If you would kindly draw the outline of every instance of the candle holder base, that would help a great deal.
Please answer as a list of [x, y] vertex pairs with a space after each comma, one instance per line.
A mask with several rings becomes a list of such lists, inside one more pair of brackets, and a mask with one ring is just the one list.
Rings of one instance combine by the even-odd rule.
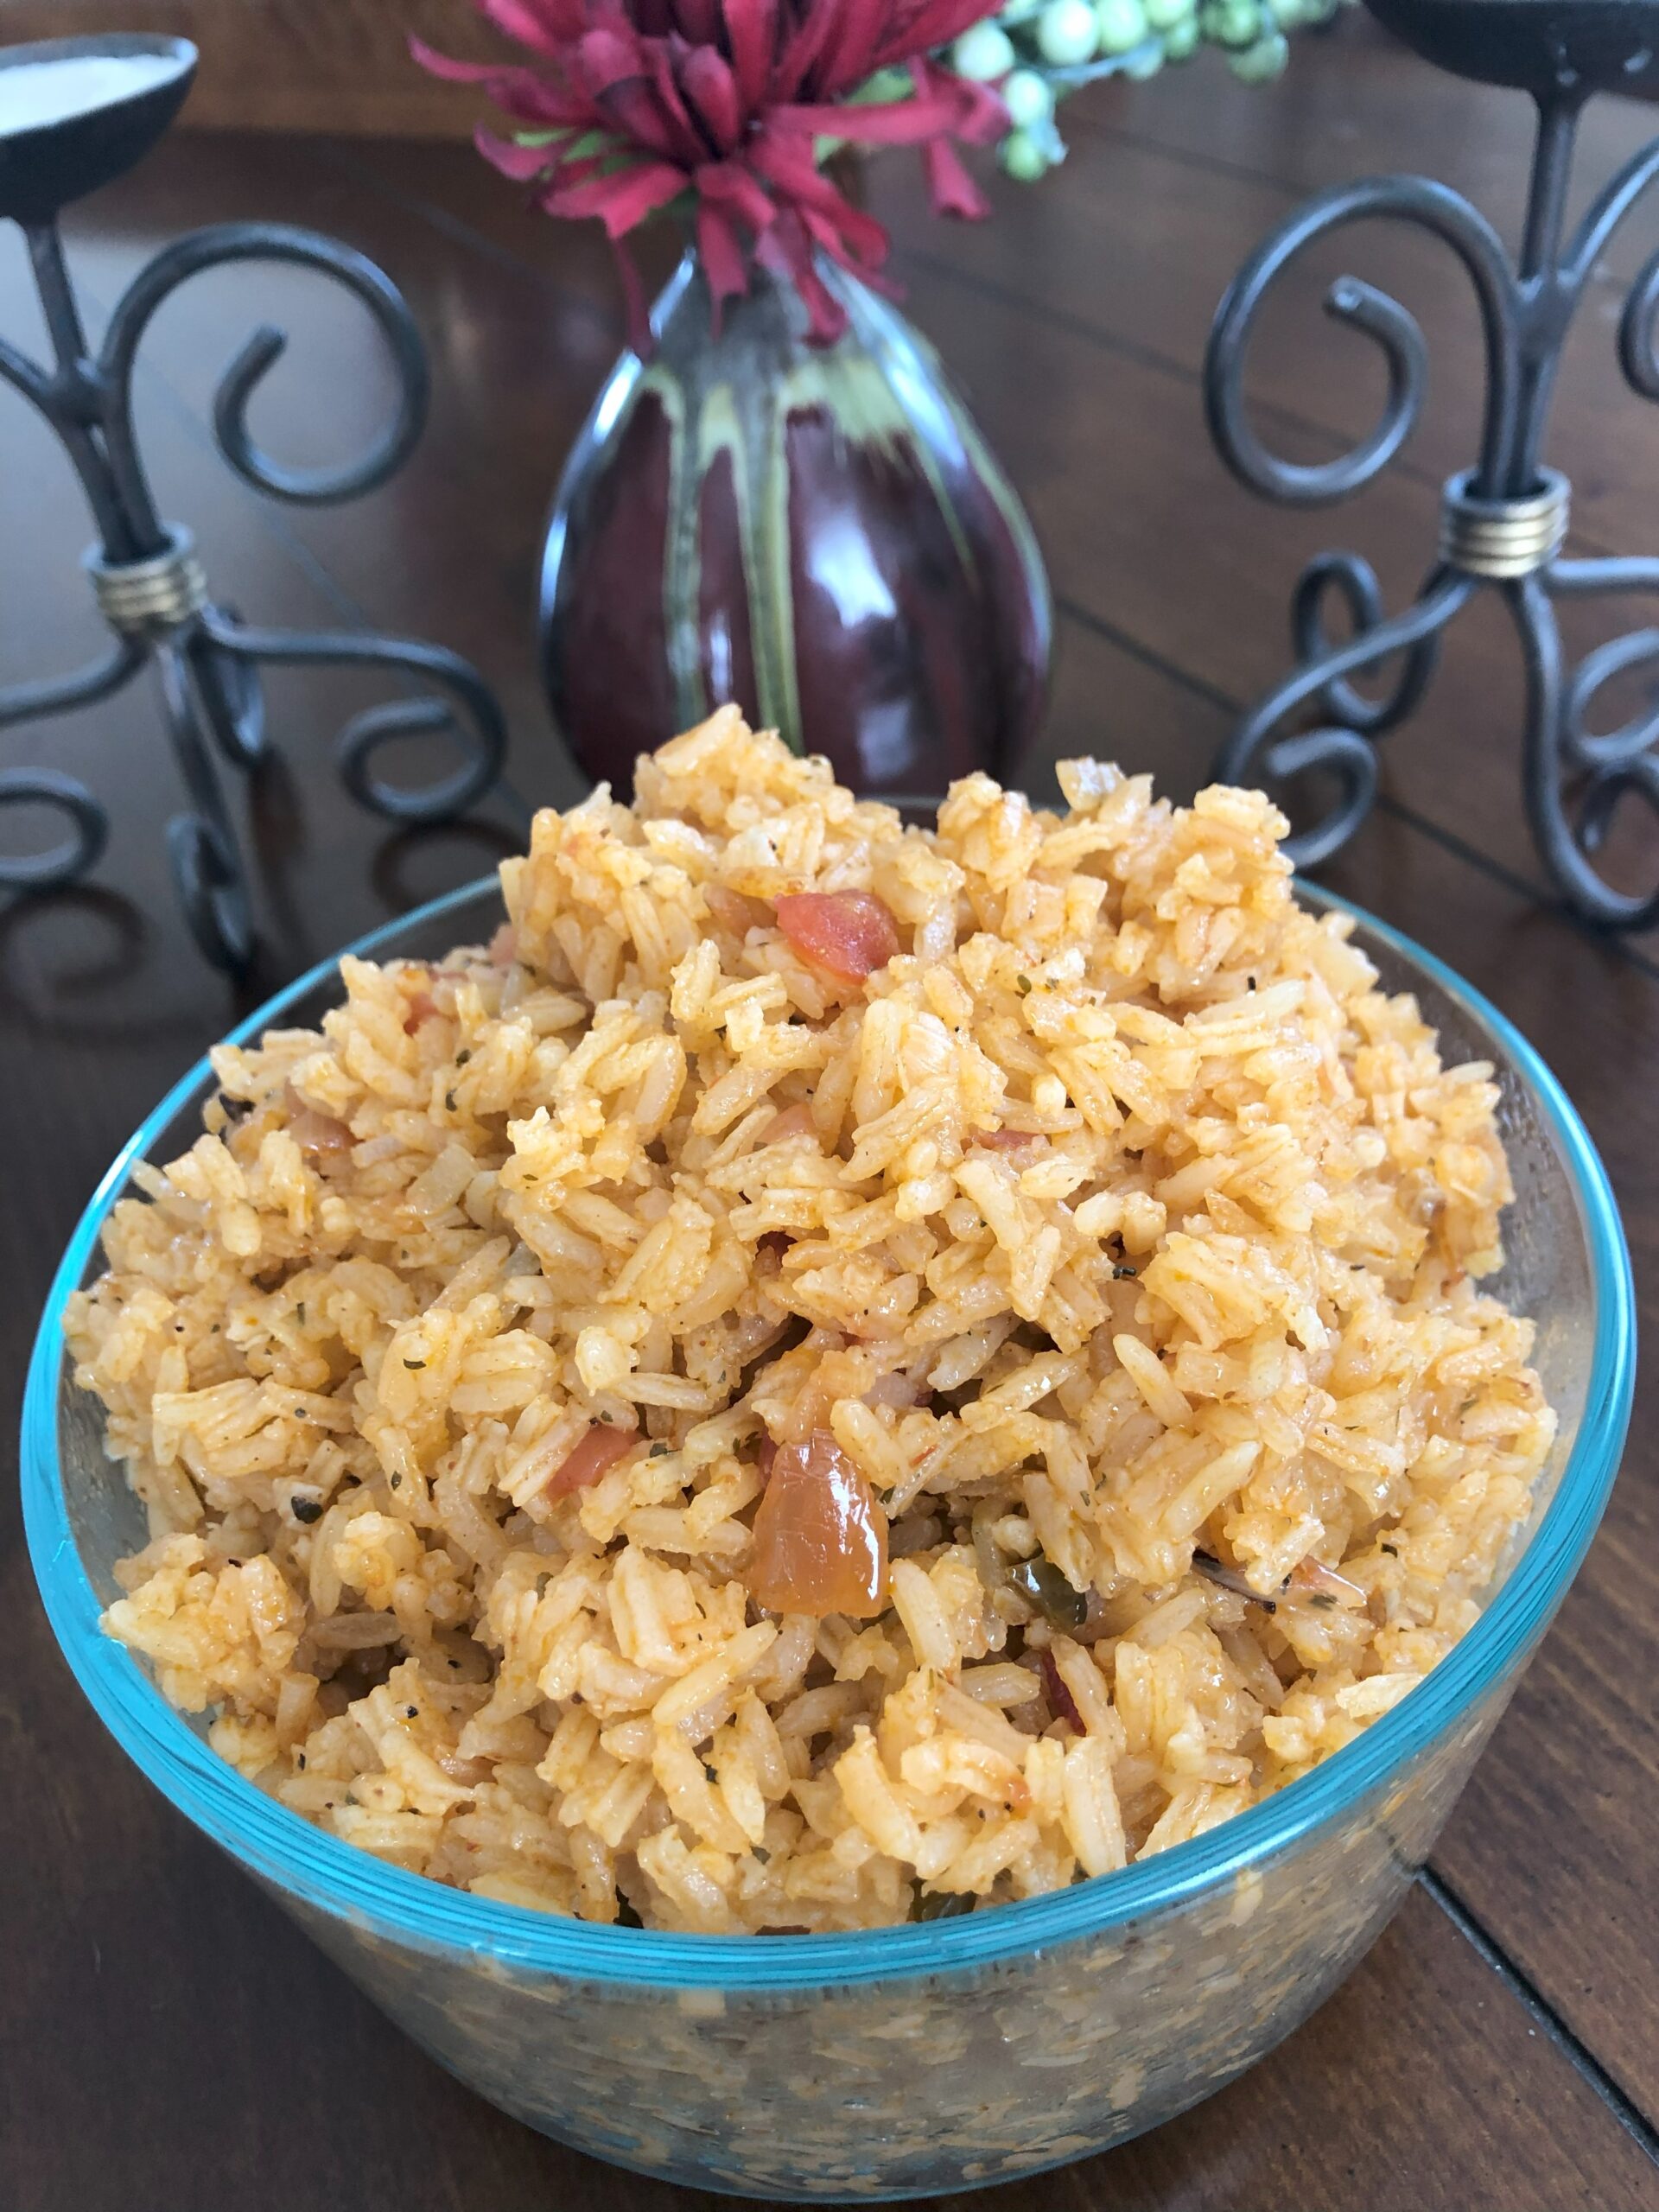
[[[1592, 91], [1641, 75], [1659, 48], [1659, 9], [1647, 0], [1597, 11], [1593, 0], [1546, 10], [1501, 3], [1502, 27], [1445, 0], [1367, 0], [1383, 21], [1429, 59], [1463, 73], [1531, 90], [1539, 112], [1522, 250], [1513, 263], [1491, 226], [1468, 201], [1430, 179], [1396, 175], [1340, 188], [1312, 200], [1256, 251], [1219, 306], [1206, 356], [1204, 393], [1211, 437], [1235, 476], [1268, 498], [1297, 505], [1333, 502], [1370, 482], [1394, 459], [1417, 423], [1427, 381], [1427, 346], [1418, 323], [1396, 300], [1349, 276], [1330, 288], [1325, 311], [1376, 342], [1388, 366], [1389, 398], [1371, 433], [1349, 451], [1316, 467], [1291, 463], [1266, 448], [1249, 422], [1243, 397], [1247, 350], [1262, 304], [1287, 266], [1316, 240], [1360, 219], [1403, 221], [1443, 241], [1463, 264], [1475, 291], [1483, 326], [1487, 390], [1479, 461], [1443, 488], [1438, 551], [1414, 602], [1389, 618], [1370, 566], [1347, 550], [1320, 554], [1299, 577], [1291, 602], [1296, 670], [1243, 720], [1222, 753], [1217, 772], [1229, 780], [1280, 785], [1313, 768], [1335, 775], [1339, 796], [1322, 818], [1287, 844], [1298, 866], [1313, 866], [1338, 851], [1367, 817], [1378, 788], [1378, 741], [1412, 714], [1431, 682], [1443, 632], [1478, 590], [1499, 592], [1516, 630], [1528, 690], [1522, 766], [1529, 824], [1544, 866], [1569, 909], [1595, 925], [1630, 931], [1659, 920], [1659, 890], [1632, 893], [1610, 885], [1598, 867], [1615, 810], [1630, 794], [1659, 813], [1659, 700], [1613, 729], [1590, 727], [1598, 696], [1616, 678], [1649, 664], [1659, 674], [1659, 629], [1642, 629], [1599, 647], [1569, 669], [1556, 611], [1561, 601], [1603, 593], [1659, 590], [1659, 558], [1565, 559], [1570, 487], [1540, 456], [1563, 343], [1588, 279], [1613, 232], [1659, 174], [1658, 139], [1608, 182], [1569, 238], [1563, 213], [1579, 116]], [[1659, 399], [1659, 253], [1637, 276], [1622, 314], [1618, 350], [1625, 379], [1641, 397]], [[1351, 635], [1332, 644], [1322, 617], [1334, 597], [1346, 608]], [[1357, 691], [1352, 679], [1393, 665], [1390, 683], [1378, 696]], [[1563, 24], [1580, 17], [1585, 40], [1562, 48]], [[1448, 24], [1463, 33], [1481, 37], [1447, 54]], [[1516, 44], [1554, 40], [1535, 60]]]
[[[466, 810], [497, 782], [505, 752], [505, 726], [493, 693], [469, 662], [433, 644], [363, 632], [308, 632], [252, 627], [213, 598], [191, 532], [159, 518], [136, 443], [131, 414], [131, 376], [153, 315], [180, 285], [203, 270], [240, 261], [282, 262], [315, 270], [340, 284], [369, 310], [391, 354], [399, 385], [393, 420], [368, 453], [350, 465], [308, 472], [288, 468], [258, 448], [247, 423], [251, 396], [287, 345], [283, 332], [266, 325], [251, 336], [222, 377], [213, 411], [217, 443], [232, 469], [257, 491], [292, 503], [319, 505], [360, 495], [386, 481], [410, 455], [425, 424], [429, 379], [420, 338], [404, 298], [376, 265], [338, 242], [283, 225], [225, 224], [189, 234], [166, 248], [135, 277], [114, 309], [100, 350], [89, 350], [63, 254], [57, 207], [137, 159], [170, 121], [187, 88], [195, 54], [182, 41], [60, 41], [10, 51], [0, 64], [0, 90], [23, 83], [16, 69], [84, 68], [91, 60], [154, 63], [124, 103], [102, 84], [92, 129], [80, 111], [0, 117], [0, 213], [22, 225], [54, 358], [44, 367], [0, 340], [0, 376], [28, 398], [60, 441], [76, 470], [99, 534], [83, 563], [112, 642], [103, 658], [67, 677], [0, 690], [0, 729], [57, 715], [112, 696], [152, 664], [188, 806], [168, 827], [170, 863], [185, 916], [203, 956], [232, 974], [246, 969], [255, 946], [245, 869], [215, 764], [251, 770], [270, 745], [260, 669], [287, 664], [382, 670], [419, 689], [356, 715], [337, 739], [338, 769], [349, 793], [364, 806], [404, 824], [448, 820]], [[107, 842], [108, 816], [86, 785], [53, 769], [0, 772], [0, 807], [46, 806], [64, 818], [66, 836], [50, 850], [0, 860], [0, 887], [34, 892], [73, 881], [95, 866]], [[441, 732], [461, 755], [454, 771], [421, 786], [389, 783], [376, 772], [376, 754], [392, 739]], [[123, 158], [111, 168], [111, 131]]]

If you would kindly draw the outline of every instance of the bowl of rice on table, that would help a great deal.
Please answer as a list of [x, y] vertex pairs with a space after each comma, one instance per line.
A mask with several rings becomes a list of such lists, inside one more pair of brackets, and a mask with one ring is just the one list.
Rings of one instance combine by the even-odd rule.
[[1212, 787], [1183, 809], [1106, 765], [1063, 765], [1064, 813], [970, 778], [920, 831], [725, 710], [639, 765], [637, 798], [539, 814], [526, 858], [378, 934], [283, 994], [181, 1082], [115, 1163], [63, 1262], [32, 1367], [23, 1445], [29, 1540], [53, 1624], [84, 1688], [129, 1754], [431, 2053], [511, 2113], [602, 2158], [696, 2185], [796, 2199], [916, 2194], [997, 2181], [1109, 2146], [1219, 2088], [1307, 2016], [1376, 1936], [1421, 1864], [1591, 1539], [1623, 1446], [1634, 1352], [1628, 1261], [1603, 1169], [1562, 1091], [1521, 1039], [1449, 971], [1383, 928], [1292, 883], [1281, 818], [1259, 793]]

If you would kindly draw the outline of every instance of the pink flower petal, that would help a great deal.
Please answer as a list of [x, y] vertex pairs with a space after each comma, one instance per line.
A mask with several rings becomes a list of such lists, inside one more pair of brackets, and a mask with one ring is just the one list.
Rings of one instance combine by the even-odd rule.
[[410, 36], [407, 41], [410, 55], [421, 67], [435, 76], [452, 82], [486, 84], [505, 73], [502, 64], [462, 61], [442, 54], [417, 36]]
[[669, 10], [680, 34], [690, 46], [713, 50], [717, 48], [721, 22], [718, 0], [670, 0]]
[[556, 57], [561, 54], [581, 29], [583, 10], [580, 0], [475, 0], [481, 16], [506, 37], [541, 54]]
[[811, 242], [798, 213], [786, 208], [756, 245], [756, 258], [772, 271], [793, 283], [808, 314], [810, 335], [815, 344], [833, 344], [849, 327], [846, 311], [826, 289], [814, 265]]
[[765, 99], [772, 72], [778, 30], [778, 0], [722, 0], [728, 43], [744, 111], [753, 115]]
[[484, 159], [494, 168], [515, 182], [531, 182], [549, 171], [557, 162], [559, 149], [556, 144], [524, 145], [500, 137], [482, 124], [474, 131], [474, 143]]
[[683, 173], [666, 162], [646, 162], [556, 190], [543, 201], [549, 213], [575, 219], [593, 217], [602, 220], [609, 238], [615, 239], [638, 226], [649, 214], [677, 197], [689, 182]]
[[948, 140], [939, 138], [927, 144], [922, 151], [934, 213], [953, 215], [964, 219], [981, 219], [989, 213], [988, 203]]
[[704, 200], [699, 206], [696, 218], [698, 250], [717, 318], [723, 299], [746, 294], [748, 289], [748, 264], [734, 224], [722, 209]]
[[951, 43], [957, 36], [991, 12], [985, 0], [925, 0], [925, 5], [908, 10], [895, 9], [888, 10], [887, 33], [878, 50], [877, 67], [891, 67]]
[[776, 219], [777, 207], [752, 173], [737, 161], [702, 165], [694, 175], [694, 184], [703, 199], [722, 202], [756, 234], [769, 227]]
[[681, 67], [680, 79], [688, 105], [700, 120], [715, 149], [723, 156], [731, 152], [739, 142], [744, 118], [736, 79], [730, 65], [713, 47], [697, 47], [691, 51]]
[[794, 104], [772, 111], [767, 123], [810, 137], [832, 135], [855, 143], [909, 145], [928, 143], [952, 126], [954, 105], [940, 99], [917, 99], [883, 104]]
[[792, 99], [810, 83], [816, 86], [815, 73], [822, 62], [826, 47], [830, 43], [836, 19], [834, 5], [824, 4], [809, 10], [786, 39], [772, 75], [772, 97], [782, 100]]
[[[664, 149], [670, 157], [690, 166], [703, 161], [709, 149], [704, 137], [690, 116], [665, 42], [648, 45], [646, 55], [652, 88], [667, 124], [670, 142]], [[718, 55], [709, 56], [718, 63]]]
[[595, 99], [618, 84], [632, 80], [644, 81], [648, 74], [643, 41], [626, 26], [601, 25], [585, 32], [567, 57], [569, 67], [586, 91]]
[[890, 0], [842, 0], [839, 10], [824, 12], [838, 14], [833, 46], [823, 54], [817, 88], [820, 97], [854, 91], [869, 77], [876, 66], [876, 56], [884, 42], [882, 34], [893, 12]]

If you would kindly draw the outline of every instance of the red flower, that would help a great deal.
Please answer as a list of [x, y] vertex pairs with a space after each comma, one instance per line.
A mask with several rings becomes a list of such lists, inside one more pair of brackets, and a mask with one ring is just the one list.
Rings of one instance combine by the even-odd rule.
[[[480, 129], [479, 148], [506, 175], [534, 185], [537, 204], [552, 215], [601, 219], [619, 254], [636, 347], [649, 340], [643, 296], [622, 239], [651, 213], [685, 194], [694, 196], [696, 241], [717, 315], [723, 298], [747, 292], [753, 261], [793, 281], [819, 340], [837, 337], [847, 318], [814, 266], [817, 251], [868, 280], [878, 280], [889, 243], [881, 226], [851, 205], [816, 162], [818, 138], [921, 148], [936, 211], [977, 218], [987, 207], [951, 142], [988, 144], [1007, 128], [998, 95], [944, 68], [930, 55], [995, 9], [998, 0], [474, 0], [483, 16], [534, 57], [516, 67], [456, 62], [411, 41], [416, 60], [438, 76], [478, 83], [524, 130], [511, 140]], [[912, 96], [879, 104], [851, 99], [878, 71], [908, 68]]]

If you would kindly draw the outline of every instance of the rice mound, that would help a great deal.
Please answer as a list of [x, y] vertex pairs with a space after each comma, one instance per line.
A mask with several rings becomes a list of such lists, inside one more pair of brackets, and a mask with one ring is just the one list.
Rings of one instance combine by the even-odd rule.
[[[105, 1619], [227, 1761], [301, 1815], [381, 1857], [488, 1897], [605, 1921], [702, 1932], [856, 1929], [1049, 1891], [1194, 1836], [1305, 1773], [1406, 1695], [1469, 1625], [1552, 1441], [1527, 1323], [1475, 1287], [1501, 1263], [1497, 1213], [1511, 1195], [1487, 1065], [1445, 1068], [1412, 998], [1382, 995], [1344, 919], [1299, 908], [1267, 798], [1217, 786], [1177, 809], [1109, 766], [1065, 764], [1062, 817], [976, 776], [953, 787], [932, 833], [911, 829], [727, 709], [639, 764], [637, 801], [538, 814], [529, 855], [501, 870], [510, 922], [493, 944], [429, 964], [342, 961], [346, 1002], [310, 1031], [219, 1050], [203, 1136], [111, 1217], [105, 1275], [69, 1305], [68, 1341], [151, 1528]], [[769, 1454], [816, 1440], [844, 1454], [887, 1524], [890, 1563], [874, 1618], [762, 1610], [746, 1581]], [[771, 903], [799, 892], [875, 893], [907, 948], [862, 982], [838, 981], [798, 952]]]

